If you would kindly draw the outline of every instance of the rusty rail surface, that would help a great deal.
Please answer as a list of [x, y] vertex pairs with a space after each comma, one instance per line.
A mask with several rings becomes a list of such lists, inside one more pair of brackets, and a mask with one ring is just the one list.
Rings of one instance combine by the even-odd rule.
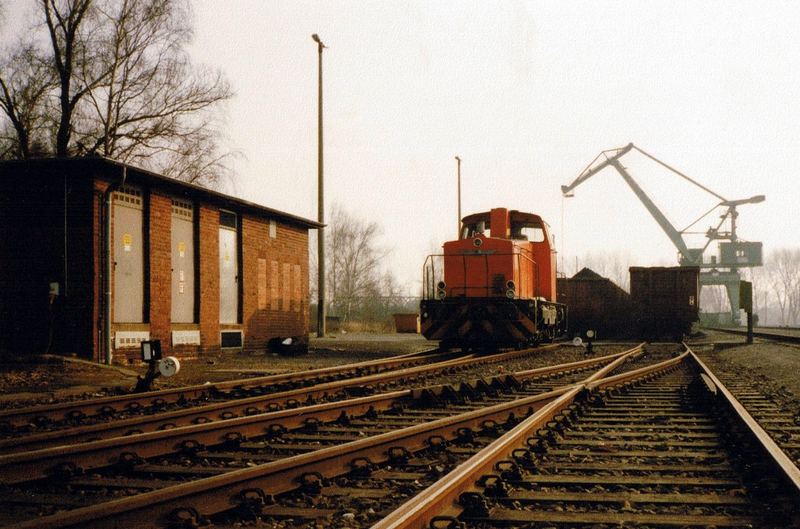
[[[475, 480], [482, 475], [493, 470], [497, 463], [508, 458], [513, 450], [523, 446], [526, 439], [550, 421], [560, 412], [574, 402], [575, 398], [591, 384], [596, 388], [604, 385], [603, 375], [613, 370], [613, 366], [607, 366], [602, 373], [598, 373], [586, 379], [583, 384], [576, 385], [548, 405], [540, 409], [502, 437], [492, 443], [467, 462], [406, 503], [379, 522], [370, 529], [423, 529], [427, 527], [430, 520], [437, 516], [456, 517], [462, 509], [454, 503], [461, 493], [474, 488]], [[626, 378], [629, 380], [663, 371], [675, 365], [675, 359], [639, 369], [636, 376]], [[616, 380], [608, 385], [619, 384], [625, 374], [612, 377]], [[684, 361], [689, 355], [683, 354], [680, 361]]]
[[780, 449], [772, 438], [744, 407], [688, 346], [685, 346], [692, 359], [712, 382], [717, 390], [715, 398], [724, 400], [725, 405], [731, 408], [739, 419], [748, 429], [757, 440], [765, 453], [781, 471], [788, 485], [800, 492], [800, 470], [788, 456]]
[[[439, 522], [445, 522], [451, 527], [450, 522], [456, 520], [463, 509], [455, 503], [461, 492], [477, 490], [476, 481], [480, 476], [493, 471], [498, 463], [508, 458], [514, 448], [519, 446], [530, 433], [543, 426], [567, 406], [579, 392], [580, 388], [576, 387], [523, 421], [511, 431], [487, 447], [474, 457], [377, 523], [370, 529], [423, 529], [435, 526]], [[634, 381], [652, 379], [657, 373], [677, 367], [681, 363], [694, 363], [708, 380], [704, 383], [722, 404], [734, 410], [736, 417], [760, 443], [763, 451], [774, 461], [772, 466], [783, 479], [795, 498], [800, 494], [800, 472], [742, 406], [688, 347], [684, 344], [686, 351], [678, 357], [655, 365], [614, 376], [595, 380], [583, 386], [585, 390], [591, 392], [612, 389]]]
[[[350, 414], [364, 413], [369, 409], [382, 410], [390, 408], [394, 403], [425, 390], [435, 394], [444, 386], [435, 386], [430, 388], [396, 391], [377, 395], [290, 409], [159, 431], [74, 444], [67, 446], [64, 438], [49, 440], [50, 447], [35, 449], [35, 446], [27, 445], [30, 450], [0, 456], [0, 484], [10, 484], [46, 477], [51, 469], [67, 462], [83, 471], [116, 463], [121, 453], [130, 452], [144, 458], [167, 454], [179, 449], [183, 443], [188, 442], [210, 445], [224, 442], [228, 433], [234, 432], [243, 436], [262, 435], [272, 424], [279, 424], [287, 428], [301, 426], [307, 418], [313, 417], [322, 420], [334, 420], [345, 410]], [[509, 375], [520, 381], [550, 374], [575, 370], [612, 361], [624, 355], [634, 355], [641, 350], [642, 344], [626, 351], [600, 357], [517, 372]]]
[[452, 356], [452, 354], [443, 354], [433, 350], [417, 352], [355, 363], [267, 376], [238, 379], [210, 384], [202, 384], [115, 396], [81, 400], [15, 409], [0, 410], [0, 422], [7, 423], [13, 426], [23, 424], [39, 417], [62, 420], [71, 412], [76, 412], [96, 414], [110, 411], [106, 407], [121, 411], [123, 407], [131, 405], [150, 406], [158, 400], [169, 403], [182, 399], [189, 400], [197, 399], [214, 391], [223, 391], [238, 388], [265, 386], [295, 381], [306, 380], [326, 376], [340, 375], [365, 369], [383, 367], [387, 369], [406, 364], [418, 364], [428, 361], [432, 358]]
[[[35, 519], [10, 526], [18, 529], [78, 527], [84, 528], [127, 527], [164, 527], [174, 523], [176, 510], [210, 515], [231, 509], [241, 500], [243, 491], [259, 490], [264, 495], [275, 495], [295, 489], [300, 476], [311, 473], [332, 477], [348, 471], [353, 461], [364, 457], [372, 461], [386, 461], [389, 449], [400, 446], [412, 451], [421, 449], [438, 439], [455, 436], [460, 428], [478, 428], [488, 420], [504, 421], [512, 414], [524, 416], [539, 408], [531, 417], [540, 417], [544, 413], [555, 412], [569, 401], [564, 396], [577, 394], [585, 387], [582, 383], [571, 387], [507, 402], [331, 447], [265, 464], [133, 496]], [[621, 365], [635, 353], [635, 347], [585, 380], [596, 380]]]
[[486, 356], [471, 356], [419, 366], [330, 382], [286, 391], [180, 409], [151, 415], [138, 415], [131, 418], [5, 439], [0, 441], [0, 452], [11, 452], [42, 447], [76, 443], [191, 425], [196, 421], [209, 422], [237, 418], [239, 414], [252, 415], [269, 411], [268, 407], [299, 407], [304, 403], [312, 404], [315, 399], [328, 398], [337, 392], [343, 392], [349, 388], [386, 384], [444, 370], [455, 370], [513, 359], [535, 352], [540, 352], [560, 347], [554, 344], [541, 347]]

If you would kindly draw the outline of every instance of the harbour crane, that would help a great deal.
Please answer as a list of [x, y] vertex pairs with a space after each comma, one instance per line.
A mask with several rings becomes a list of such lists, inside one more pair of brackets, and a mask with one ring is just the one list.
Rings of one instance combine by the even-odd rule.
[[[756, 195], [749, 198], [729, 200], [631, 143], [623, 147], [602, 151], [580, 174], [571, 184], [561, 186], [562, 194], [566, 197], [574, 196], [572, 192], [576, 187], [607, 167], [611, 166], [617, 171], [650, 213], [678, 250], [679, 266], [695, 266], [700, 268], [700, 286], [722, 285], [726, 288], [731, 309], [730, 318], [733, 323], [739, 323], [739, 268], [762, 266], [762, 242], [740, 241], [736, 231], [737, 226], [738, 206], [763, 202], [765, 195]], [[708, 193], [717, 198], [720, 202], [704, 213], [683, 230], [677, 230], [621, 163], [620, 159], [632, 150], [636, 151]], [[718, 207], [725, 208], [716, 226], [712, 226], [705, 232], [706, 242], [702, 247], [689, 248], [684, 236], [699, 234], [689, 230]], [[714, 240], [719, 241], [719, 255], [712, 255], [708, 260], [704, 260], [704, 253]], [[729, 224], [727, 230], [722, 229], [727, 221]]]

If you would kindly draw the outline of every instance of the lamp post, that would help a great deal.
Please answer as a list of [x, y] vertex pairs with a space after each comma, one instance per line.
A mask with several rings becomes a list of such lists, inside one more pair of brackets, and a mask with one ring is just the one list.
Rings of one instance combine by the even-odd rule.
[[[324, 211], [323, 148], [323, 119], [322, 106], [323, 102], [322, 81], [322, 56], [324, 45], [317, 34], [313, 34], [312, 39], [318, 44], [318, 220], [319, 224], [324, 224]], [[317, 319], [317, 336], [323, 338], [326, 334], [325, 281], [325, 261], [324, 228], [320, 227], [318, 231], [318, 296]]]
[[459, 156], [455, 156], [455, 160], [457, 161], [457, 191], [458, 203], [457, 216], [458, 214], [457, 223], [457, 238], [460, 238], [461, 224], [460, 226], [462, 216], [461, 215], [461, 160]]

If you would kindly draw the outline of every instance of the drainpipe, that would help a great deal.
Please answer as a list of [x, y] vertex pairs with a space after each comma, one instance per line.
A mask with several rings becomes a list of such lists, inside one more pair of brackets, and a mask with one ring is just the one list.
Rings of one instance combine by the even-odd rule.
[[62, 295], [66, 298], [68, 295], [68, 232], [68, 188], [66, 170], [63, 175], [63, 231], [64, 235], [63, 246], [63, 290]]
[[111, 365], [113, 360], [111, 330], [111, 316], [112, 286], [111, 279], [113, 271], [112, 246], [112, 228], [111, 219], [113, 192], [124, 186], [127, 176], [127, 166], [123, 166], [121, 180], [110, 184], [104, 192], [102, 201], [103, 209], [101, 217], [104, 224], [104, 237], [102, 254], [105, 261], [101, 267], [103, 295], [103, 328], [102, 332], [105, 356], [104, 360], [106, 364]]

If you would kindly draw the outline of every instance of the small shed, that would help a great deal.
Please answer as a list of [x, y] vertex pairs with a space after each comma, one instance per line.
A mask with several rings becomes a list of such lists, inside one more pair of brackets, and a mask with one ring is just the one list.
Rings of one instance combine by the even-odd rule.
[[0, 352], [16, 354], [48, 352], [67, 353], [106, 362], [137, 357], [141, 340], [161, 340], [163, 352], [183, 356], [228, 349], [263, 351], [271, 338], [288, 336], [308, 340], [308, 231], [322, 226], [316, 222], [105, 158], [77, 158], [0, 162], [0, 338]]
[[398, 333], [420, 333], [420, 318], [418, 313], [395, 313], [393, 316], [395, 327], [395, 331]]

